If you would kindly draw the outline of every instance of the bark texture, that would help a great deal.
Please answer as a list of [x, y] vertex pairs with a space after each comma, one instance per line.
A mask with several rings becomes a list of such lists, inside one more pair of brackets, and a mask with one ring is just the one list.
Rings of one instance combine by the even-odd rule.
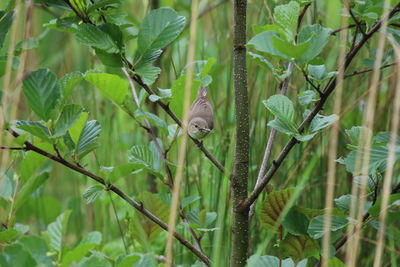
[[235, 107], [236, 129], [236, 139], [234, 165], [234, 171], [231, 182], [231, 186], [233, 202], [232, 248], [230, 259], [230, 266], [233, 267], [245, 266], [247, 258], [248, 238], [248, 231], [249, 223], [248, 216], [249, 208], [243, 209], [239, 209], [241, 202], [247, 198], [249, 154], [249, 108], [247, 86], [246, 53], [246, 16], [247, 0], [234, 0], [234, 41], [233, 45], [234, 73]]

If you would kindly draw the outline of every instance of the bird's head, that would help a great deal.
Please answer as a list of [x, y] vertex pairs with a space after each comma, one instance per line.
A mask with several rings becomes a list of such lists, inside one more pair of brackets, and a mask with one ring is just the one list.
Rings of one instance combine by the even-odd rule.
[[209, 126], [208, 128], [207, 122], [203, 119], [199, 117], [194, 117], [196, 118], [191, 119], [188, 126], [188, 132], [191, 137], [197, 139], [201, 139], [205, 137], [210, 131]]

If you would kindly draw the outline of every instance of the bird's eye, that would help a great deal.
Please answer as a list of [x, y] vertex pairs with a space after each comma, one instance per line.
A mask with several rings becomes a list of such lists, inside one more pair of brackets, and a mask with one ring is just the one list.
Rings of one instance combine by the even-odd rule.
[[199, 128], [197, 124], [194, 124], [195, 128]]

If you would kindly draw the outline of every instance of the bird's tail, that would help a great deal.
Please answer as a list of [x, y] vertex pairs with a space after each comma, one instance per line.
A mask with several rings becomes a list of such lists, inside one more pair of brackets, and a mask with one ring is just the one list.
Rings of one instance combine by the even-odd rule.
[[200, 87], [198, 90], [197, 98], [202, 97], [207, 97], [208, 93], [208, 89], [205, 87]]

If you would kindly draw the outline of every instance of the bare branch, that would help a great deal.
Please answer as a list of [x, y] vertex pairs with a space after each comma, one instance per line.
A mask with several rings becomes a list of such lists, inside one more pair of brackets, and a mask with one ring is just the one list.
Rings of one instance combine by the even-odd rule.
[[[367, 73], [373, 71], [372, 67], [371, 69], [367, 69], [358, 71], [354, 71], [353, 73], [345, 75], [344, 79], [345, 78], [348, 78], [353, 76], [362, 74]], [[395, 62], [393, 63], [384, 65], [380, 67], [381, 70], [386, 68], [394, 66], [398, 64], [399, 64], [399, 62]]]
[[[168, 231], [168, 225], [144, 207], [142, 203], [137, 202], [130, 197], [119, 188], [112, 184], [107, 184], [103, 178], [87, 170], [80, 166], [71, 163], [58, 156], [49, 153], [37, 147], [31, 143], [25, 140], [24, 145], [25, 145], [24, 150], [29, 151], [33, 151], [44, 156], [65, 166], [92, 179], [101, 184], [107, 187], [108, 190], [112, 191], [124, 200], [135, 209], [153, 222], [166, 231]], [[211, 262], [209, 258], [183, 237], [183, 236], [176, 232], [174, 232], [174, 236], [182, 245], [186, 247], [191, 251], [202, 261], [208, 266], [210, 266]], [[11, 129], [7, 130], [16, 138], [20, 135]]]

